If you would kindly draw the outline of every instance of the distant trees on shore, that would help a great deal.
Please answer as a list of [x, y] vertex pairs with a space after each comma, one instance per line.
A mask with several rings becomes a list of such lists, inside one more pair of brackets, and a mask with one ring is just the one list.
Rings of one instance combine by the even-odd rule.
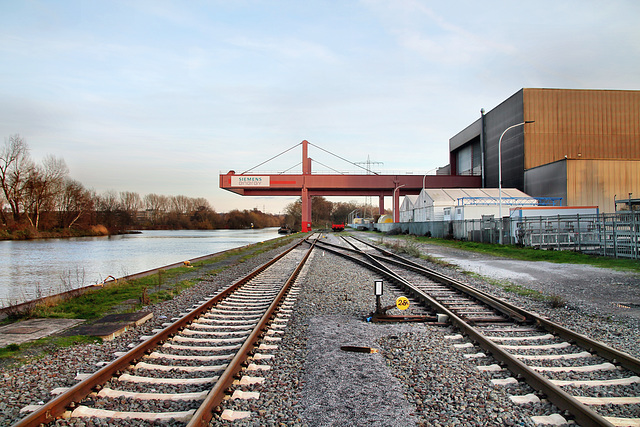
[[249, 211], [234, 210], [227, 213], [217, 213], [205, 198], [193, 198], [182, 195], [172, 196], [149, 194], [142, 197], [137, 193], [126, 191], [121, 192], [109, 191], [100, 194], [84, 187], [82, 183], [69, 177], [69, 170], [63, 159], [52, 156], [46, 156], [40, 164], [30, 158], [28, 145], [22, 137], [16, 134], [10, 136], [0, 150], [0, 238], [23, 238], [114, 233], [132, 229], [200, 229], [270, 227], [281, 225], [283, 218], [278, 215], [265, 214], [256, 209]]
[[[151, 193], [143, 196], [131, 191], [109, 191], [99, 194], [69, 176], [69, 171], [64, 159], [49, 155], [38, 164], [31, 159], [27, 143], [19, 134], [9, 136], [0, 150], [0, 239], [25, 239], [29, 238], [110, 234], [135, 229], [230, 229], [275, 227], [287, 224], [292, 230], [301, 230], [301, 198], [287, 206], [284, 215], [267, 214], [257, 210], [235, 210], [225, 213], [217, 213], [205, 198], [193, 198], [182, 195], [170, 196]], [[353, 202], [331, 202], [322, 197], [312, 197], [312, 225], [317, 228], [330, 228], [332, 223], [345, 223], [350, 214], [357, 211], [359, 216], [371, 215], [372, 208]]]

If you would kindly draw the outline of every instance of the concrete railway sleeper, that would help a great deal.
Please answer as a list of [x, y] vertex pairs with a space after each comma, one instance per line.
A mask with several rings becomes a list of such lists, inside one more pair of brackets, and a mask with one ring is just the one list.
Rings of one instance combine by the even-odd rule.
[[[164, 329], [154, 330], [155, 335], [141, 337], [142, 342], [92, 374], [80, 375], [78, 384], [66, 390], [58, 390], [59, 395], [16, 423], [15, 426], [37, 426], [49, 423], [59, 418], [92, 417], [112, 419], [128, 418], [140, 422], [170, 421], [192, 426], [207, 426], [226, 394], [243, 369], [255, 370], [264, 369], [257, 361], [270, 357], [259, 353], [271, 348], [276, 341], [281, 320], [288, 310], [284, 300], [314, 247], [307, 249], [299, 243], [263, 265], [235, 283], [170, 323], [163, 324]], [[251, 382], [251, 377], [245, 374], [240, 381]]]
[[492, 376], [491, 382], [509, 387], [518, 384], [523, 380], [537, 392], [524, 396], [511, 396], [514, 403], [530, 403], [544, 397], [566, 413], [532, 420], [537, 423], [567, 423], [566, 417], [582, 426], [640, 426], [640, 394], [637, 390], [640, 383], [640, 360], [568, 329], [498, 298], [440, 274], [412, 261], [353, 237], [341, 237], [350, 247], [332, 244], [319, 240], [316, 247], [350, 259], [370, 269], [399, 287], [429, 309], [432, 315], [443, 316], [461, 332], [447, 337], [458, 350], [465, 352], [465, 357], [476, 362], [478, 370]]

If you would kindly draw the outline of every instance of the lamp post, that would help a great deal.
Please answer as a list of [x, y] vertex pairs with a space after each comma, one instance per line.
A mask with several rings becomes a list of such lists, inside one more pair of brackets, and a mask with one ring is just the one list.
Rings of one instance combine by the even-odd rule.
[[[437, 168], [433, 168], [425, 173], [423, 177], [423, 182], [422, 191], [419, 197], [420, 198], [422, 198], [423, 203], [427, 203], [426, 202], [422, 193], [425, 191], [426, 182], [426, 178], [429, 174], [429, 173], [437, 170]], [[416, 212], [414, 208], [414, 210], [414, 221], [418, 219], [415, 218]], [[426, 212], [424, 220], [426, 221]], [[423, 209], [423, 207], [418, 208], [421, 209]]]
[[399, 222], [396, 217], [398, 206], [397, 207], [398, 204], [396, 200], [396, 194], [397, 190], [405, 186], [405, 184], [398, 186], [394, 189], [393, 196], [393, 221], [394, 223]]
[[498, 164], [499, 184], [499, 244], [503, 244], [503, 231], [502, 208], [502, 182], [501, 149], [501, 142], [503, 137], [507, 131], [516, 127], [523, 126], [528, 123], [532, 123], [536, 122], [532, 120], [530, 121], [525, 121], [511, 126], [505, 129], [501, 135], [499, 139], [498, 150]]
[[356, 216], [353, 214], [359, 211], [358, 209], [354, 209], [348, 214], [348, 218], [347, 220], [349, 224], [353, 224], [354, 217]]
[[437, 169], [438, 168], [433, 168], [425, 173], [423, 177], [423, 184], [422, 188], [424, 191], [426, 184], [426, 178], [429, 174]]

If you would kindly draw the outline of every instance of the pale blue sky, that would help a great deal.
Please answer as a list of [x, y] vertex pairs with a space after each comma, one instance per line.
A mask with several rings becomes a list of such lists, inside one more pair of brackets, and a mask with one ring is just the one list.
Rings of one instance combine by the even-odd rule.
[[[523, 87], [606, 89], [640, 89], [640, 1], [431, 1], [409, 0], [320, 1], [28, 1], [0, 0], [0, 137], [18, 133], [25, 138], [36, 161], [49, 154], [66, 159], [72, 177], [99, 192], [108, 190], [206, 197], [217, 211], [258, 207], [276, 213], [296, 198], [243, 198], [218, 188], [219, 171], [244, 171], [304, 140], [356, 162], [381, 161], [383, 170], [421, 173], [448, 163], [448, 139], [479, 117], [480, 107], [489, 110]], [[301, 162], [299, 148], [258, 170], [280, 172]], [[354, 167], [311, 147], [309, 156], [333, 169], [354, 171]], [[327, 169], [314, 163], [314, 170]]]

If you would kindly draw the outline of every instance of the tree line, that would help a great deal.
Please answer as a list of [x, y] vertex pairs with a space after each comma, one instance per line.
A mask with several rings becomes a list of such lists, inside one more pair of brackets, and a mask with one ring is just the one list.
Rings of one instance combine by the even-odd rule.
[[[0, 150], [0, 239], [69, 236], [118, 233], [136, 229], [212, 229], [229, 228], [233, 229], [274, 227], [286, 225], [293, 230], [301, 230], [301, 198], [287, 206], [283, 215], [266, 214], [258, 210], [235, 210], [225, 213], [217, 213], [205, 198], [194, 198], [181, 195], [169, 196], [152, 193], [142, 196], [135, 192], [125, 191], [117, 192], [112, 190], [101, 193], [88, 189], [80, 182], [70, 177], [68, 167], [63, 159], [48, 154], [39, 164], [31, 159], [26, 141], [20, 135], [16, 134], [6, 139]], [[312, 227], [317, 228], [330, 228], [332, 223], [346, 223], [349, 214], [357, 210], [361, 213], [372, 212], [371, 208], [355, 202], [331, 202], [320, 196], [312, 197]]]
[[99, 194], [69, 176], [69, 171], [64, 159], [48, 155], [39, 164], [31, 159], [27, 143], [19, 134], [9, 136], [0, 150], [0, 238], [19, 238], [44, 237], [52, 234], [61, 236], [116, 233], [134, 229], [184, 229], [255, 228], [281, 226], [282, 218], [278, 215], [267, 214], [256, 210], [235, 210], [225, 213], [217, 213], [205, 198], [193, 198], [182, 195], [172, 196], [149, 194], [142, 196], [135, 192], [125, 191], [119, 192], [109, 191]]

